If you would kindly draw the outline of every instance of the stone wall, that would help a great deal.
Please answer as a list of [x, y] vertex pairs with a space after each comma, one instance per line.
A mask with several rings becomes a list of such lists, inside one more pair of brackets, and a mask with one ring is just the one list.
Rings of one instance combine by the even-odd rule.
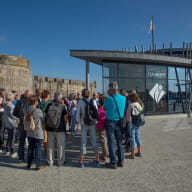
[[[32, 77], [32, 70], [31, 68], [28, 60], [22, 57], [12, 56], [8, 55], [0, 54], [0, 88], [4, 88], [8, 91], [10, 91], [15, 90], [19, 92], [19, 94], [23, 94], [27, 89], [31, 89], [34, 91], [38, 88], [49, 90], [51, 94], [52, 97], [54, 93], [54, 92], [58, 91], [63, 93], [67, 96], [71, 93], [77, 92], [81, 92], [82, 89], [85, 88], [85, 82], [84, 82], [77, 80], [70, 80], [55, 78], [36, 76]], [[90, 85], [90, 89], [91, 93], [95, 91], [95, 83], [91, 83]]]
[[[35, 92], [35, 89], [40, 88], [44, 90], [49, 90], [51, 94], [52, 97], [55, 91], [56, 92], [61, 92], [67, 96], [69, 96], [70, 93], [75, 93], [80, 92], [85, 88], [86, 84], [87, 83], [77, 80], [68, 80], [64, 79], [54, 78], [39, 76], [34, 76], [33, 81], [33, 89]], [[90, 83], [90, 89], [91, 93], [95, 92], [96, 88], [95, 83]]]
[[5, 55], [4, 54], [0, 54], [0, 88], [4, 88], [8, 91], [16, 90], [20, 93], [22, 93], [27, 89], [32, 89], [32, 71], [30, 67], [29, 62], [27, 59], [21, 57]]

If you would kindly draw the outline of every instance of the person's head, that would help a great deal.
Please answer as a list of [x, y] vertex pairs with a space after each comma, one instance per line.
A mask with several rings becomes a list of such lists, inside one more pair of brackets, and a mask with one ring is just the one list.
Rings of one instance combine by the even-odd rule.
[[129, 95], [129, 100], [132, 104], [134, 102], [138, 102], [139, 100], [139, 96], [135, 93], [133, 93]]
[[29, 98], [29, 97], [33, 95], [33, 94], [32, 90], [26, 90], [25, 93], [25, 97]]
[[132, 93], [135, 94], [137, 93], [135, 89], [132, 89], [131, 91], [131, 95]]
[[108, 90], [109, 95], [117, 94], [118, 92], [118, 84], [115, 80], [113, 83], [112, 81], [109, 85], [109, 92]]
[[42, 93], [42, 89], [38, 88], [37, 90], [36, 88], [36, 95], [37, 97], [41, 97]]
[[29, 104], [35, 106], [35, 108], [38, 104], [38, 97], [33, 95], [34, 96], [30, 96], [29, 99]]
[[77, 99], [81, 99], [81, 93], [77, 92]]
[[46, 101], [48, 101], [50, 97], [50, 92], [47, 90], [43, 90], [41, 96], [42, 99]]
[[83, 89], [82, 92], [82, 97], [85, 98], [89, 98], [90, 94], [90, 91], [86, 88], [87, 89]]
[[6, 100], [12, 102], [15, 100], [15, 96], [12, 92], [8, 92], [6, 95]]
[[0, 91], [0, 97], [4, 98], [5, 99], [6, 94], [6, 90], [3, 88], [1, 88]]
[[62, 103], [62, 93], [58, 92], [55, 92], [54, 95], [54, 102], [57, 103]]
[[72, 99], [75, 100], [77, 99], [77, 94], [75, 93], [72, 94]]
[[98, 99], [99, 96], [97, 92], [93, 92], [93, 99]]
[[128, 97], [126, 96], [128, 96], [128, 92], [125, 90], [121, 90], [121, 92], [120, 92], [122, 96]]
[[99, 105], [100, 107], [104, 105], [104, 101], [106, 97], [106, 96], [102, 94], [102, 95], [99, 96]]
[[17, 91], [13, 90], [12, 93], [14, 94], [15, 98], [15, 100], [18, 100], [19, 99], [19, 95]]

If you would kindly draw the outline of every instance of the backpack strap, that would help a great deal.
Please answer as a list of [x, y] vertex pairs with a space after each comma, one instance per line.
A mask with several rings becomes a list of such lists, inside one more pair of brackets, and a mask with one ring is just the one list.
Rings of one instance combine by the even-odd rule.
[[115, 103], [118, 114], [120, 120], [121, 118], [121, 117], [117, 103], [117, 102], [114, 96], [112, 96], [113, 99]]
[[89, 103], [85, 98], [83, 99], [82, 100], [88, 105], [90, 105], [90, 101]]

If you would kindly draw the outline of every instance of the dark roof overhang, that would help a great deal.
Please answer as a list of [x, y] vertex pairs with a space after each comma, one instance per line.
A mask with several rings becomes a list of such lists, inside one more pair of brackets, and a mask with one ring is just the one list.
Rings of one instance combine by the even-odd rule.
[[103, 61], [120, 62], [129, 62], [127, 63], [134, 62], [139, 63], [158, 64], [172, 65], [181, 66], [192, 67], [192, 60], [184, 58], [172, 56], [168, 56], [151, 54], [141, 53], [137, 53], [122, 51], [111, 51], [93, 50], [70, 50], [70, 55], [77, 58], [87, 61], [92, 62], [99, 65], [102, 65]]

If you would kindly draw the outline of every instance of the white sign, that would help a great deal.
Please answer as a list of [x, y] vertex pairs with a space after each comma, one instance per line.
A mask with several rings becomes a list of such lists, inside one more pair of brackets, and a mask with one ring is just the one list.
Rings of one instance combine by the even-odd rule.
[[159, 102], [165, 94], [165, 91], [163, 90], [163, 86], [157, 83], [156, 83], [149, 93], [151, 96], [156, 102], [156, 103], [160, 103]]
[[155, 77], [162, 78], [166, 78], [166, 73], [160, 72], [149, 72], [147, 73], [148, 77]]

